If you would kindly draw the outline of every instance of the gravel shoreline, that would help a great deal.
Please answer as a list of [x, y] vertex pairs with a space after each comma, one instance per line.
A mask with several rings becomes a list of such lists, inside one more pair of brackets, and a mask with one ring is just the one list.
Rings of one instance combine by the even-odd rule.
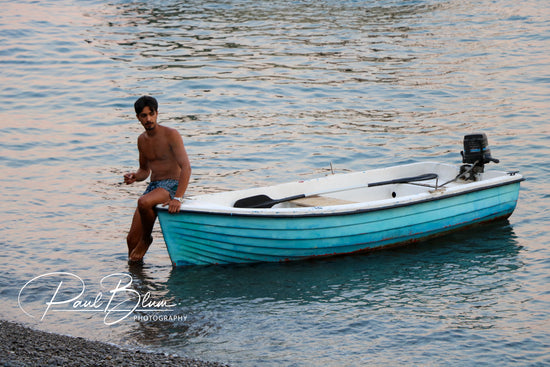
[[11, 322], [0, 320], [0, 365], [13, 367], [28, 366], [161, 366], [218, 367], [227, 365], [215, 362], [208, 362], [176, 356], [124, 349], [105, 343], [93, 341], [78, 337], [73, 337], [39, 331]]

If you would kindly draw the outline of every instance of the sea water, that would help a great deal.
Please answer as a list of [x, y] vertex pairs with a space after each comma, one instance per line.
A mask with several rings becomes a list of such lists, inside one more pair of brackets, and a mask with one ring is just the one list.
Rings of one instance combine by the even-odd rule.
[[[37, 328], [121, 345], [241, 365], [541, 365], [550, 363], [549, 188], [550, 5], [544, 0], [419, 1], [285, 1], [214, 0], [210, 1], [3, 1], [0, 17], [1, 108], [0, 153], [1, 216], [0, 317]], [[172, 268], [158, 225], [143, 267], [128, 266], [125, 238], [137, 200], [147, 184], [122, 185], [122, 174], [138, 168], [136, 138], [143, 131], [133, 112], [133, 101], [146, 93], [160, 100], [160, 122], [181, 132], [194, 171], [187, 194], [192, 195], [316, 177], [345, 172], [427, 160], [459, 164], [464, 134], [486, 132], [492, 153], [502, 163], [487, 167], [521, 171], [524, 176], [518, 206], [510, 219], [400, 249], [362, 255], [296, 263]]]

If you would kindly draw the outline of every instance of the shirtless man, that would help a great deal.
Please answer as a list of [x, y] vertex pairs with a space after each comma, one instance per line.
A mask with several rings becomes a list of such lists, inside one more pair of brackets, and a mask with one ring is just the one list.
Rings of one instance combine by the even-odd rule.
[[177, 130], [157, 124], [158, 112], [158, 104], [155, 98], [148, 96], [143, 96], [136, 101], [134, 106], [137, 118], [141, 123], [145, 130], [138, 138], [139, 168], [136, 172], [124, 174], [124, 183], [129, 184], [147, 179], [151, 173], [151, 181], [143, 195], [138, 200], [137, 206], [127, 238], [129, 261], [134, 262], [141, 261], [153, 240], [151, 235], [156, 218], [155, 205], [160, 204], [168, 205], [168, 212], [173, 213], [179, 212], [182, 201], [190, 179], [191, 169], [187, 154], [181, 137]]

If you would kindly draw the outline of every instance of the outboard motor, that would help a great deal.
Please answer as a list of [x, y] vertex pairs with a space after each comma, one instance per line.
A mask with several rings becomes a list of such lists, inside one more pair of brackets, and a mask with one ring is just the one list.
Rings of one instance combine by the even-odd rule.
[[463, 159], [462, 162], [467, 164], [461, 166], [460, 173], [469, 173], [470, 176], [462, 177], [467, 180], [475, 180], [475, 175], [484, 172], [484, 165], [491, 162], [499, 163], [499, 160], [491, 157], [491, 153], [488, 147], [488, 140], [485, 133], [480, 133], [476, 134], [464, 135], [464, 151], [460, 151]]

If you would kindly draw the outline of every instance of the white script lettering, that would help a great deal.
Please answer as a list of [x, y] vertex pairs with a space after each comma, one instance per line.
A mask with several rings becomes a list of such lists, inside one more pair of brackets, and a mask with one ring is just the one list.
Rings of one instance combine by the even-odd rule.
[[[124, 320], [137, 310], [145, 312], [153, 311], [162, 312], [170, 311], [175, 305], [163, 300], [153, 300], [149, 291], [142, 295], [136, 290], [132, 288], [133, 280], [131, 274], [116, 273], [103, 277], [100, 282], [100, 286], [105, 289], [110, 296], [104, 301], [102, 292], [98, 292], [95, 298], [85, 298], [86, 285], [82, 278], [72, 273], [66, 272], [52, 272], [35, 277], [26, 283], [21, 289], [18, 296], [18, 304], [22, 311], [30, 317], [35, 318], [27, 306], [25, 299], [35, 299], [37, 293], [42, 292], [46, 289], [53, 289], [52, 284], [56, 287], [50, 296], [45, 297], [44, 308], [40, 318], [41, 322], [51, 312], [104, 312], [104, 325], [113, 325]], [[112, 288], [107, 284], [117, 284]]]

